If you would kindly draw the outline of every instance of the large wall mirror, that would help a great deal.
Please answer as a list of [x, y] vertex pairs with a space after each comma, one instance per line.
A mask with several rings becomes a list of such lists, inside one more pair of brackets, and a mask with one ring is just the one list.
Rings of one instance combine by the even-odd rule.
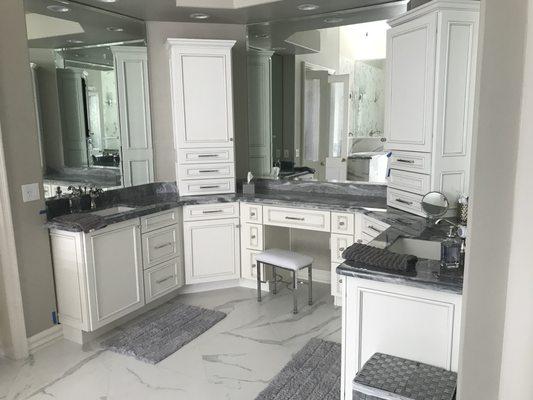
[[153, 160], [144, 22], [75, 3], [43, 0], [24, 0], [29, 52], [33, 78], [34, 100], [38, 123], [45, 192], [46, 197], [55, 196], [60, 191], [65, 192], [69, 186], [80, 187], [96, 186], [103, 189], [136, 185], [153, 181]]
[[405, 3], [393, 3], [370, 7], [366, 7], [335, 15], [327, 15], [248, 26], [248, 49], [249, 169], [257, 176], [268, 176], [283, 179], [308, 179], [326, 181], [386, 182], [387, 154], [384, 150], [384, 104], [387, 19], [405, 12]]

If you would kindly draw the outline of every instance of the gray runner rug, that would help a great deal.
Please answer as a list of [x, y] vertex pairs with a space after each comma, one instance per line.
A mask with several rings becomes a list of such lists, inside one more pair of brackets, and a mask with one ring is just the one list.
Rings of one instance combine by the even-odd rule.
[[225, 318], [226, 314], [222, 312], [179, 303], [175, 299], [145, 313], [126, 324], [116, 329], [116, 333], [101, 343], [103, 347], [115, 352], [132, 356], [139, 360], [149, 363], [155, 364], [166, 358]]
[[338, 400], [340, 396], [341, 362], [341, 345], [320, 339], [313, 338], [305, 345], [258, 396], [255, 400]]

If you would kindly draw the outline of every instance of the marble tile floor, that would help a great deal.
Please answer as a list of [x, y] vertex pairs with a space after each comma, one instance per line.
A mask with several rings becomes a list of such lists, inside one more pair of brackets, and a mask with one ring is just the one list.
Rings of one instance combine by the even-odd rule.
[[340, 308], [335, 307], [327, 284], [314, 284], [314, 306], [308, 306], [306, 302], [307, 288], [303, 286], [299, 294], [300, 314], [292, 315], [292, 293], [285, 288], [276, 295], [263, 295], [263, 303], [257, 303], [255, 290], [243, 288], [234, 288], [179, 296], [184, 303], [220, 310], [227, 313], [227, 317], [215, 326], [157, 365], [152, 365], [138, 361], [133, 358], [101, 349], [97, 342], [82, 347], [66, 340], [61, 340], [36, 352], [25, 361], [17, 362], [0, 359], [0, 399], [13, 400], [29, 399], [94, 400], [136, 399], [151, 400], [177, 399], [190, 400], [253, 400], [256, 396], [308, 340], [314, 337], [340, 342], [341, 318]]

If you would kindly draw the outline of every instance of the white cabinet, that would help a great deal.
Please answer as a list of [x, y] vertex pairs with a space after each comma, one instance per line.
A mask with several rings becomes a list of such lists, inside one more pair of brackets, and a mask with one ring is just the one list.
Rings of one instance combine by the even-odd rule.
[[459, 338], [462, 296], [457, 294], [348, 277], [344, 277], [345, 281], [344, 286], [342, 318], [342, 355], [341, 400], [352, 400], [352, 382], [357, 372], [375, 352], [381, 352], [433, 365], [457, 372], [459, 351]]
[[59, 316], [62, 323], [81, 331], [92, 331], [113, 321], [145, 305], [143, 278], [143, 269], [139, 220], [135, 219], [108, 226], [92, 233], [70, 232], [51, 230], [51, 237]]
[[[191, 206], [184, 209], [185, 215], [189, 216], [193, 214], [190, 209], [201, 211], [199, 220], [185, 220], [184, 225], [184, 246], [185, 280], [186, 284], [191, 284], [236, 279], [240, 278], [240, 247], [239, 243], [240, 235], [239, 217], [217, 218], [215, 213], [211, 214], [211, 218], [206, 220], [201, 210], [204, 206]], [[208, 205], [206, 211], [214, 211], [213, 205]]]
[[[227, 193], [235, 191], [233, 155], [234, 149], [233, 143], [234, 137], [232, 78], [231, 49], [236, 41], [222, 40], [188, 39], [168, 39], [170, 63], [170, 76], [174, 139], [177, 157], [176, 164], [176, 175], [181, 195]], [[223, 161], [231, 161], [228, 165], [215, 167], [208, 164]], [[185, 165], [196, 162], [197, 166]], [[207, 183], [202, 181], [208, 179]]]
[[433, 111], [434, 76], [437, 14], [432, 13], [392, 28], [388, 31], [387, 44], [387, 72], [385, 129], [387, 133], [387, 144], [397, 150], [430, 151], [431, 147]]
[[385, 128], [386, 148], [392, 152], [390, 163], [391, 172], [390, 185], [395, 194], [388, 193], [388, 205], [413, 213], [424, 216], [420, 206], [420, 196], [431, 190], [441, 191], [448, 197], [453, 213], [459, 193], [467, 193], [469, 182], [469, 170], [472, 136], [474, 96], [475, 89], [479, 16], [479, 2], [464, 0], [435, 0], [388, 21], [391, 27], [387, 34], [387, 63]]
[[147, 58], [147, 48], [132, 46], [114, 46], [110, 48], [113, 52], [116, 71], [120, 128], [121, 152], [123, 172], [123, 182], [126, 187], [154, 182], [152, 137]]

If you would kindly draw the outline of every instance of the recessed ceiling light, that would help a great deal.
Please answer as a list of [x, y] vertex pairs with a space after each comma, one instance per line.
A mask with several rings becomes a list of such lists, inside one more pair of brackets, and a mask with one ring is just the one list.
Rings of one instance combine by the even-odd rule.
[[192, 13], [191, 15], [190, 13], [190, 18], [196, 19], [203, 20], [210, 18], [210, 16], [209, 14], [201, 13]]
[[270, 34], [266, 33], [262, 33], [264, 34], [255, 34], [254, 37], [256, 38], [263, 39], [270, 38]]
[[83, 40], [73, 39], [68, 39], [67, 42], [71, 44], [81, 44], [85, 42]]
[[112, 27], [108, 27], [105, 29], [111, 32], [123, 32], [124, 30], [124, 29], [119, 27], [115, 27], [111, 26]]
[[273, 47], [272, 50], [277, 51], [282, 51], [287, 49], [284, 47]]
[[303, 11], [310, 11], [315, 10], [319, 8], [319, 6], [314, 4], [301, 4], [297, 6], [297, 9]]
[[324, 19], [324, 22], [331, 24], [339, 23], [343, 21], [343, 19], [338, 17], [329, 17]]
[[67, 7], [58, 5], [50, 5], [46, 7], [46, 8], [51, 11], [61, 13], [69, 12], [71, 10]]

